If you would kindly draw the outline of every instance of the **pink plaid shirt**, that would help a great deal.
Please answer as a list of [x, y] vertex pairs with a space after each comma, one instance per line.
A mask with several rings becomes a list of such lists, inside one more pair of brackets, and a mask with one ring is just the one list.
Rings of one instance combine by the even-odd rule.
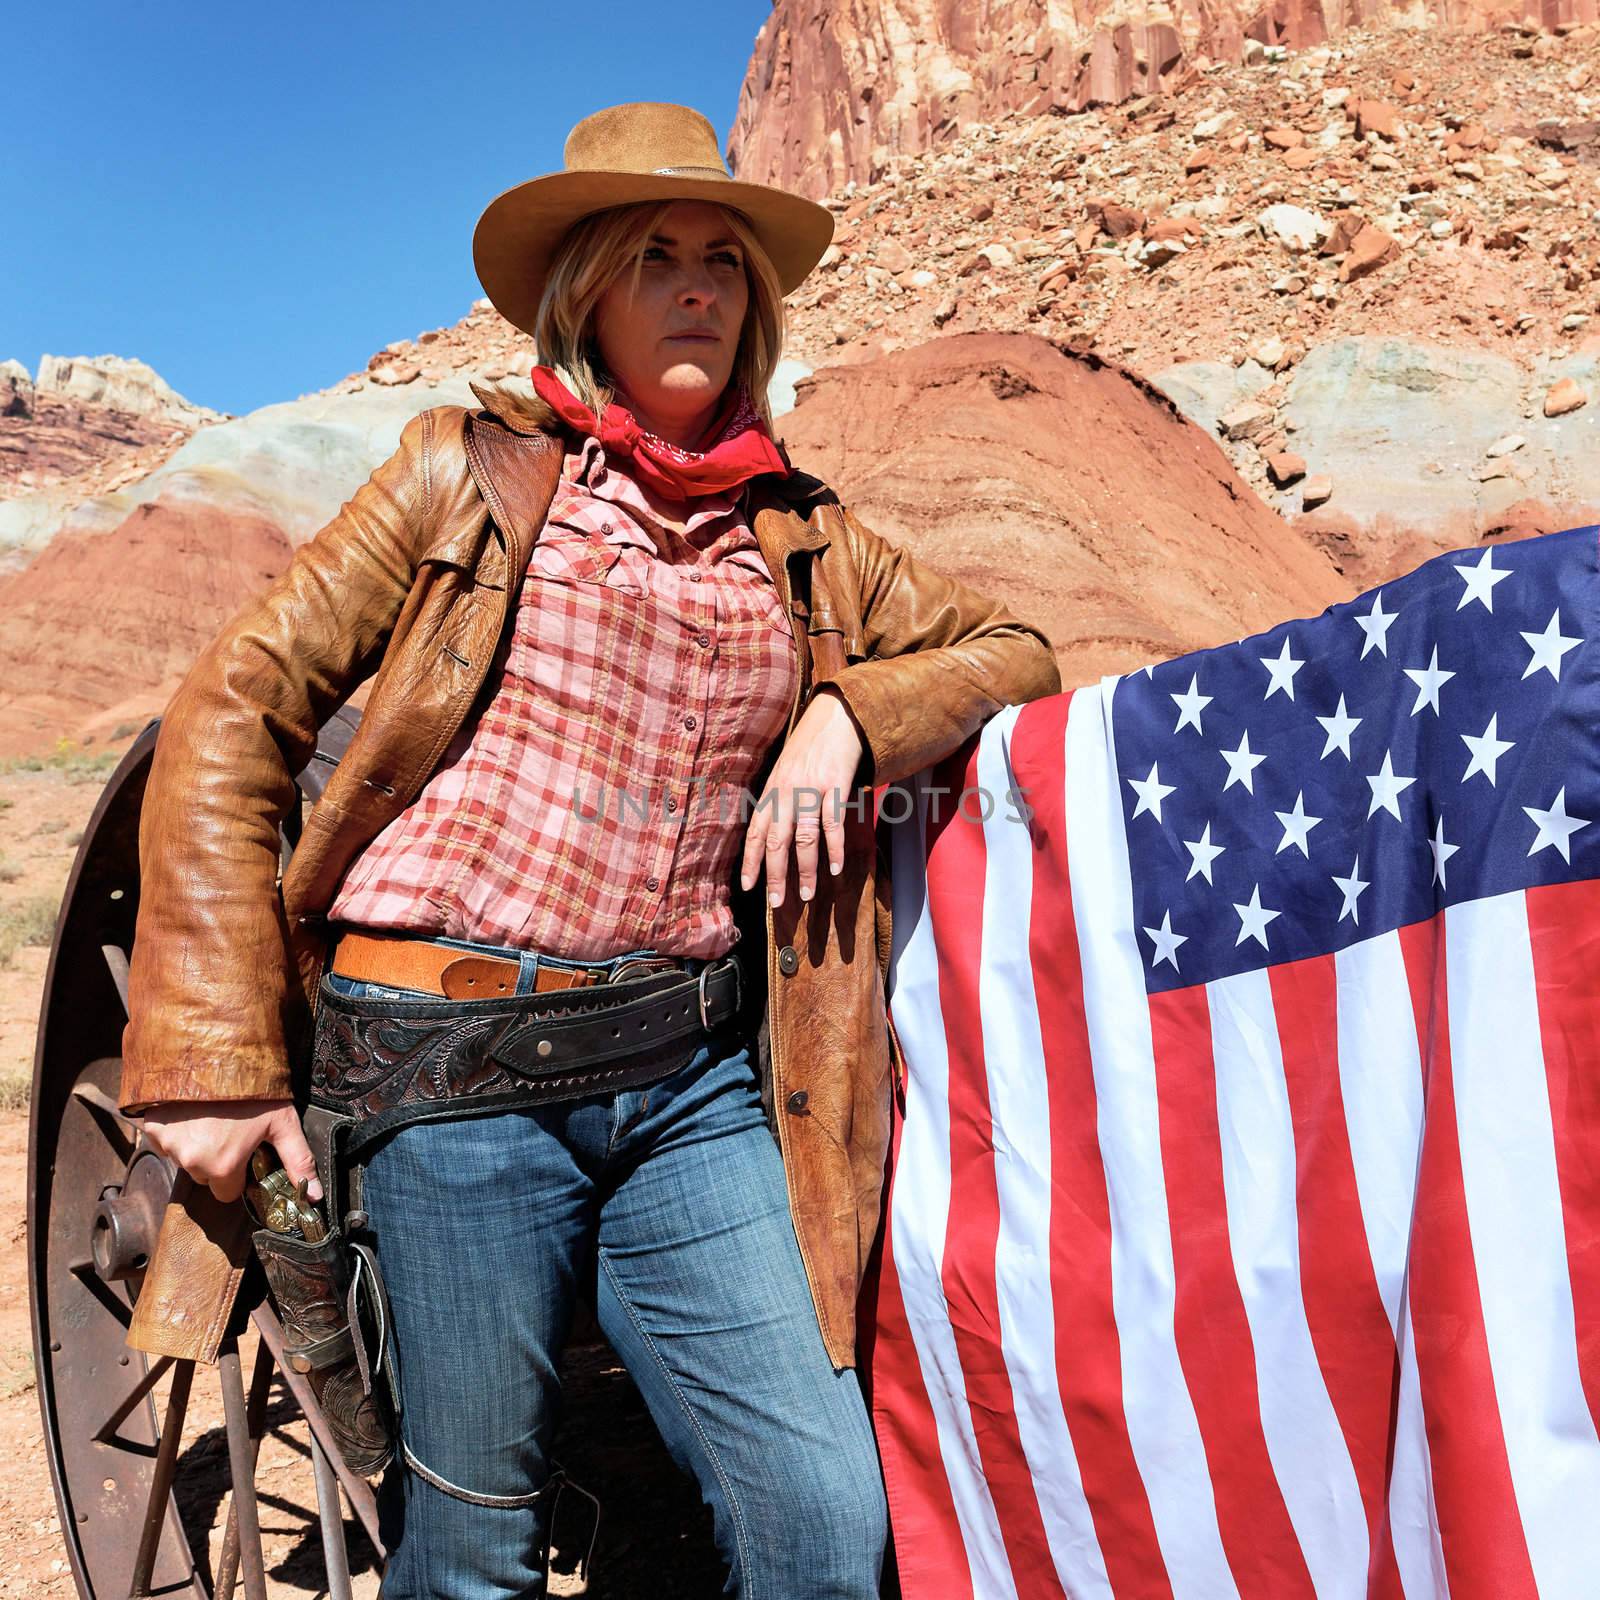
[[547, 522], [533, 550], [512, 632], [503, 642], [478, 703], [421, 792], [353, 861], [330, 908], [330, 920], [368, 927], [510, 945], [576, 959], [598, 959], [641, 948], [697, 957], [723, 954], [738, 938], [728, 897], [750, 810], [740, 800], [790, 712], [798, 685], [793, 636], [783, 603], [736, 493], [697, 498], [682, 535], [656, 522], [647, 492], [591, 437], [567, 457]]

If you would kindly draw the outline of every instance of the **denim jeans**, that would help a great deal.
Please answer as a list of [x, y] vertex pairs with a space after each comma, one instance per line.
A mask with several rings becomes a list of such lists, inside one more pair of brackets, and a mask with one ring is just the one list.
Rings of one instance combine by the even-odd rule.
[[[560, 1356], [581, 1281], [592, 1287], [601, 1328], [636, 1383], [674, 1461], [697, 1479], [730, 1573], [725, 1592], [756, 1600], [871, 1600], [878, 1595], [887, 1514], [877, 1452], [855, 1371], [834, 1369], [822, 1342], [789, 1212], [782, 1162], [762, 1111], [749, 1043], [722, 1029], [673, 1075], [641, 1087], [546, 1106], [405, 1127], [376, 1144], [367, 1161], [364, 1195], [391, 1304], [403, 1442], [414, 1465], [392, 1467], [380, 1497], [388, 1559], [383, 1600], [483, 1600], [544, 1595], [550, 1507], [548, 1450], [554, 1429]], [[416, 994], [335, 977], [333, 987], [352, 995]], [[536, 957], [526, 953], [519, 992], [531, 983]], [[501, 947], [454, 942], [490, 953], [517, 955]], [[433, 1478], [477, 1498], [446, 1493]]]

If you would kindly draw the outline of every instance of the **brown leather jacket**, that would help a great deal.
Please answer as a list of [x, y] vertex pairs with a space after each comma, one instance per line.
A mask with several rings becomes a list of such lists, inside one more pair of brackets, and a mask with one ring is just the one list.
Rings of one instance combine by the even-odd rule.
[[[484, 410], [439, 405], [407, 423], [398, 449], [201, 655], [168, 706], [159, 732], [140, 822], [141, 897], [131, 960], [121, 1102], [130, 1111], [164, 1099], [282, 1097], [303, 1089], [290, 1067], [303, 1059], [325, 948], [324, 914], [351, 859], [415, 796], [474, 702], [510, 614], [561, 459], [543, 405], [488, 386], [473, 386]], [[878, 1225], [890, 1113], [892, 1053], [883, 989], [890, 934], [886, 872], [867, 818], [847, 823], [847, 863], [836, 878], [823, 865], [812, 901], [800, 902], [792, 860], [784, 905], [772, 911], [760, 880], [747, 896], [733, 884], [744, 968], [763, 984], [762, 1083], [786, 1167], [791, 1211], [824, 1340], [836, 1367], [854, 1364], [856, 1293]], [[862, 778], [883, 784], [939, 761], [1001, 707], [1059, 691], [1060, 678], [1048, 640], [997, 602], [931, 569], [868, 530], [814, 477], [761, 480], [752, 527], [793, 619], [801, 679], [788, 731], [824, 677], [843, 696], [869, 747]], [[200, 1200], [169, 1209], [129, 1339], [146, 1350], [213, 1359], [248, 1249], [241, 1206], [219, 1207]], [[376, 670], [359, 729], [307, 820], [280, 883], [279, 828], [323, 721]], [[783, 742], [776, 740], [754, 787], [757, 794]]]

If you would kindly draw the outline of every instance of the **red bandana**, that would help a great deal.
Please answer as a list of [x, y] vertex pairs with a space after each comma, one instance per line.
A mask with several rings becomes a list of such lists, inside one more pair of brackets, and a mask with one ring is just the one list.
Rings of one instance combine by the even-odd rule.
[[616, 402], [607, 405], [601, 418], [579, 400], [550, 367], [534, 364], [531, 373], [533, 388], [567, 426], [582, 434], [597, 436], [608, 455], [627, 455], [635, 479], [658, 494], [681, 499], [731, 491], [757, 475], [768, 473], [788, 474], [790, 470], [743, 386], [729, 394], [710, 427], [711, 447], [703, 452], [685, 450], [643, 429], [630, 409]]

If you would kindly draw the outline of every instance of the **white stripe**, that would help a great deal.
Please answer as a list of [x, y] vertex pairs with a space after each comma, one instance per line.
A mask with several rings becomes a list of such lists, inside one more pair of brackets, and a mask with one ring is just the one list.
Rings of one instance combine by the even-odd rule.
[[1465, 1198], [1490, 1362], [1513, 1486], [1537, 1586], [1547, 1596], [1593, 1593], [1600, 1556], [1600, 1446], [1578, 1372], [1574, 1313], [1525, 899], [1520, 891], [1451, 907], [1445, 912], [1449, 1031]]
[[1305, 1311], [1301, 1282], [1294, 1132], [1269, 975], [1261, 968], [1208, 984], [1221, 1152], [1230, 1250], [1252, 1338], [1261, 1418], [1268, 1454], [1319, 1600], [1366, 1595], [1369, 1537], [1358, 1479], [1320, 1367]]
[[1399, 1351], [1400, 1371], [1393, 1464], [1387, 1509], [1396, 1563], [1407, 1600], [1448, 1600], [1449, 1594], [1420, 1387], [1408, 1295], [1403, 1303]]
[[[983, 902], [979, 1002], [999, 1203], [996, 1270], [1002, 1346], [1017, 1424], [1057, 1575], [1069, 1596], [1110, 1596], [1112, 1592], [1062, 1405], [1056, 1365], [1055, 1309], [1051, 1281], [1052, 1154], [1050, 1105], [1030, 951], [1033, 856], [1031, 834], [1007, 797], [1015, 789], [1007, 745], [1021, 707], [1007, 707], [987, 723], [979, 739], [976, 775], [981, 795], [965, 803], [969, 815], [985, 815], [986, 877]], [[941, 936], [960, 940], [967, 931], [946, 927]]]
[[1397, 1569], [1406, 1595], [1414, 1600], [1448, 1596], [1431, 1475], [1431, 1463], [1406, 1294], [1408, 1263], [1424, 1117], [1422, 1069], [1413, 1006], [1398, 934], [1392, 930], [1349, 947], [1335, 955], [1338, 1055], [1342, 1099], [1363, 1223], [1379, 1291], [1397, 1344], [1400, 1367], [1393, 1461], [1387, 1508]]
[[1398, 1339], [1420, 1156], [1423, 1119], [1423, 1080], [1413, 1005], [1398, 933], [1390, 931], [1349, 947], [1335, 955], [1339, 1073], [1344, 1112], [1365, 1231], [1383, 1305]]
[[968, 1561], [973, 1591], [978, 1600], [1015, 1600], [1016, 1589], [975, 1438], [959, 1358], [942, 1285], [942, 1258], [950, 1206], [949, 1063], [939, 992], [934, 931], [925, 896], [927, 799], [924, 773], [902, 786], [915, 791], [916, 817], [892, 827], [893, 952], [891, 974], [895, 1027], [906, 1058], [906, 1107], [890, 1202], [894, 1264], [926, 1391], [934, 1415], [940, 1451]]
[[1124, 1405], [1132, 1449], [1149, 1497], [1157, 1536], [1176, 1599], [1217, 1600], [1237, 1594], [1218, 1528], [1213, 1489], [1195, 1411], [1179, 1361], [1174, 1330], [1174, 1272], [1159, 1131], [1159, 1113], [1148, 1002], [1133, 920], [1130, 870], [1115, 768], [1111, 706], [1116, 680], [1106, 678], [1098, 688], [1078, 690], [1070, 702], [1065, 742], [1068, 856], [1096, 1093], [1098, 1138], [1110, 1205], [1113, 1300], [1121, 1345]]

